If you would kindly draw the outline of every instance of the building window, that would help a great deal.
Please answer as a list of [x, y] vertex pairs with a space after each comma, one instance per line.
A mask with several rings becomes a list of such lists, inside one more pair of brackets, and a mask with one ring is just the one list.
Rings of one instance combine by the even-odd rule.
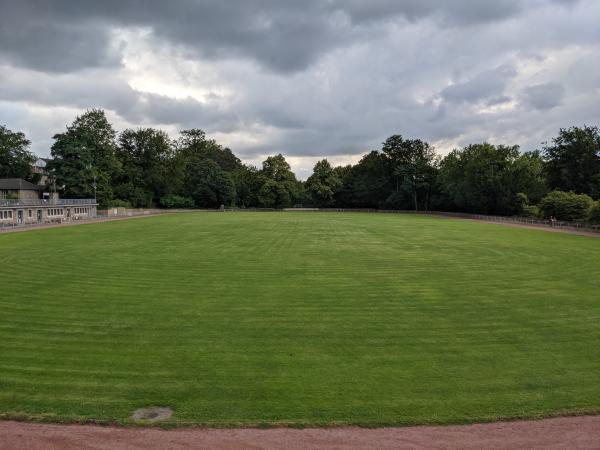
[[56, 208], [51, 208], [49, 209], [48, 210], [48, 216], [61, 216], [64, 214], [64, 210], [61, 208], [62, 209]]
[[0, 219], [6, 220], [8, 219], [12, 219], [13, 216], [13, 212], [11, 211], [0, 211]]
[[32, 217], [32, 210], [28, 210], [28, 215], [31, 220]]

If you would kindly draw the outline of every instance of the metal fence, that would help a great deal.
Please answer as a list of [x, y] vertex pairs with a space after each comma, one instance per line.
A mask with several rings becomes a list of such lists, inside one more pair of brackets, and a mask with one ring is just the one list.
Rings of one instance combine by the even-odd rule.
[[482, 221], [489, 222], [524, 224], [533, 226], [571, 230], [591, 231], [600, 233], [600, 225], [583, 222], [555, 221], [551, 222], [547, 220], [516, 216], [499, 216], [453, 212], [437, 211], [392, 210], [386, 210], [370, 208], [287, 208], [281, 209], [259, 208], [227, 208], [226, 211], [249, 212], [270, 212], [274, 211], [313, 212], [365, 213], [396, 214], [410, 214], [440, 216]]
[[0, 199], [0, 207], [19, 207], [50, 206], [48, 205], [57, 206], [87, 205], [97, 205], [96, 200], [92, 199]]
[[[104, 221], [112, 219], [159, 214], [189, 212], [275, 212], [295, 211], [299, 213], [304, 212], [374, 213], [387, 214], [411, 214], [436, 216], [465, 219], [489, 222], [522, 224], [546, 228], [555, 228], [576, 231], [586, 231], [600, 233], [600, 225], [578, 222], [556, 221], [552, 223], [548, 220], [514, 216], [509, 217], [438, 211], [390, 210], [383, 210], [364, 208], [360, 209], [336, 208], [292, 208], [284, 209], [258, 208], [227, 208], [225, 209], [142, 209], [138, 210], [127, 209], [125, 213], [115, 216], [107, 216], [104, 211], [98, 211], [98, 216], [94, 218], [88, 218], [72, 221], [71, 223], [99, 221]], [[0, 224], [0, 231], [9, 229], [33, 227], [42, 227], [49, 224]]]
[[319, 208], [319, 212], [354, 212], [411, 214], [440, 216], [465, 219], [489, 222], [523, 224], [534, 226], [549, 228], [555, 228], [573, 230], [591, 231], [600, 233], [600, 225], [597, 225], [584, 222], [554, 221], [533, 218], [514, 216], [499, 216], [476, 214], [438, 211], [391, 210], [364, 209]]
[[65, 224], [89, 223], [92, 222], [106, 220], [101, 218], [93, 217], [81, 217], [76, 219], [72, 219], [69, 221], [64, 218], [57, 217], [40, 223], [36, 222], [22, 223], [13, 222], [9, 223], [4, 223], [0, 222], [0, 232], [7, 231], [23, 229], [40, 228]]

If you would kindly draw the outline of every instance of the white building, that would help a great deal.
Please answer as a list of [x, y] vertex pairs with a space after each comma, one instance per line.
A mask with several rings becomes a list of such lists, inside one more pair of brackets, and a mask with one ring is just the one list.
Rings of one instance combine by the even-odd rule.
[[33, 184], [21, 179], [0, 179], [0, 227], [54, 222], [59, 223], [68, 222], [96, 217], [97, 205], [95, 199], [60, 199], [58, 194], [44, 193], [44, 187]]

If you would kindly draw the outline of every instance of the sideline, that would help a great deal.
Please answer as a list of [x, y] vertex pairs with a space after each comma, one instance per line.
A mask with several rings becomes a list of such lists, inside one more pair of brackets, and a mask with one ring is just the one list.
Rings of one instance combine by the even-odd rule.
[[430, 426], [370, 429], [353, 427], [292, 429], [288, 428], [262, 429], [189, 429], [163, 430], [155, 428], [125, 428], [88, 425], [62, 425], [42, 424], [8, 421], [0, 422], [0, 450], [75, 449], [115, 450], [124, 449], [205, 449], [222, 450], [245, 449], [331, 449], [346, 450], [376, 448], [381, 450], [402, 449], [460, 448], [465, 449], [499, 448], [558, 449], [585, 449], [600, 448], [600, 416], [581, 416], [522, 421], [453, 426]]
[[[75, 226], [95, 224], [114, 221], [149, 217], [180, 213], [181, 211], [164, 211], [166, 212], [142, 214], [126, 216], [98, 217], [86, 220], [58, 223], [38, 224], [31, 226], [2, 227], [0, 227], [0, 235], [10, 233], [14, 233], [31, 231], [52, 228], [66, 227]], [[195, 212], [193, 209], [188, 212]]]
[[[570, 227], [551, 227], [547, 225], [539, 224], [540, 225], [505, 221], [493, 221], [482, 219], [455, 216], [442, 213], [426, 212], [387, 211], [347, 210], [344, 211], [332, 209], [310, 209], [305, 209], [264, 210], [258, 209], [237, 210], [231, 211], [226, 209], [226, 212], [321, 212], [341, 213], [348, 212], [391, 213], [407, 215], [415, 215], [425, 217], [434, 217], [475, 222], [482, 223], [537, 230], [556, 233], [569, 234], [589, 237], [600, 238], [600, 232], [582, 230]], [[7, 233], [25, 232], [34, 230], [51, 228], [84, 225], [114, 221], [182, 213], [221, 212], [221, 210], [194, 209], [184, 210], [179, 209], [177, 210], [166, 210], [163, 212], [151, 212], [124, 216], [98, 217], [86, 220], [61, 223], [38, 224], [33, 226], [9, 227], [0, 227], [0, 235]]]
[[[515, 228], [522, 228], [557, 233], [576, 235], [596, 238], [600, 238], [600, 233], [592, 231], [579, 230], [572, 228], [560, 227], [553, 228], [548, 226], [508, 222], [497, 222], [475, 219], [455, 217], [440, 215], [435, 215], [435, 217], [444, 217], [449, 219], [470, 221], [473, 222], [505, 226]], [[434, 214], [426, 214], [430, 216]]]
[[162, 213], [158, 214], [151, 214], [135, 216], [103, 218], [99, 217], [91, 219], [71, 222], [58, 223], [38, 224], [31, 226], [21, 226], [0, 228], [0, 235], [4, 234], [24, 232], [44, 229], [66, 227], [95, 224], [119, 220], [131, 219], [145, 217], [149, 217], [164, 214]]

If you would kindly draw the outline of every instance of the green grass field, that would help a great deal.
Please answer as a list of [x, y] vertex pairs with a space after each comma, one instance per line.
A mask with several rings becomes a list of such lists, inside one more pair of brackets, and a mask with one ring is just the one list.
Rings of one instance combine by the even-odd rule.
[[100, 421], [124, 423], [137, 407], [166, 405], [174, 410], [170, 425], [203, 424], [218, 426], [283, 424], [292, 425], [358, 424], [366, 426], [467, 422], [600, 411], [600, 239], [440, 218], [384, 214], [273, 213], [192, 213], [0, 235], [0, 417], [55, 421]]

